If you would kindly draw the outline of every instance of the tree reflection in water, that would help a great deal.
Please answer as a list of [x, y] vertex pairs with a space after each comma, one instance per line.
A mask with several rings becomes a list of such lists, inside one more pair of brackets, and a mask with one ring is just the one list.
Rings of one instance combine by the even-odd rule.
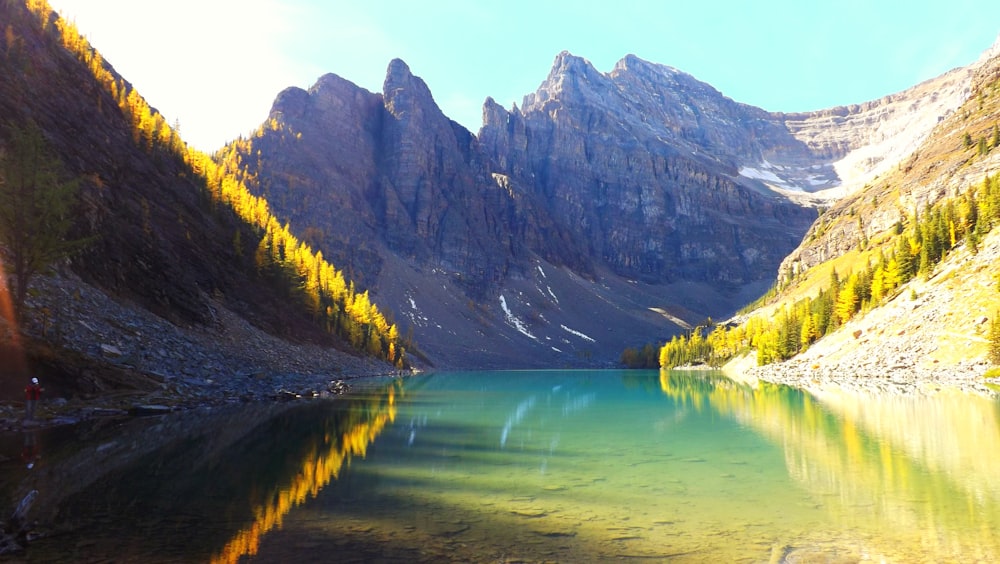
[[[56, 524], [55, 534], [30, 546], [31, 560], [75, 561], [109, 557], [131, 561], [292, 561], [336, 554], [338, 559], [398, 559], [411, 561], [529, 559], [574, 560], [686, 557], [694, 561], [864, 559], [898, 560], [1000, 559], [1000, 541], [992, 534], [1000, 520], [1000, 488], [993, 479], [1000, 464], [1000, 419], [996, 401], [963, 394], [871, 395], [834, 389], [804, 391], [766, 384], [750, 387], [713, 372], [549, 372], [436, 374], [390, 384], [371, 393], [324, 402], [242, 407], [231, 412], [188, 413], [83, 432], [70, 441], [45, 440], [45, 456], [19, 488], [35, 485], [40, 493], [31, 518]], [[11, 457], [16, 459], [25, 440], [19, 435]]]
[[30, 488], [40, 491], [29, 518], [40, 522], [42, 537], [29, 545], [28, 554], [32, 560], [59, 562], [111, 557], [128, 561], [193, 561], [234, 562], [255, 553], [262, 536], [280, 525], [287, 512], [314, 496], [334, 479], [353, 457], [364, 457], [371, 442], [394, 420], [402, 383], [398, 379], [372, 392], [326, 400], [193, 411], [152, 418], [100, 422], [50, 432], [43, 461], [28, 474], [20, 463], [1, 477], [7, 503], [15, 504]]
[[298, 469], [286, 480], [272, 487], [270, 491], [254, 509], [254, 522], [237, 532], [221, 551], [211, 559], [215, 563], [236, 563], [243, 556], [256, 554], [262, 536], [281, 524], [284, 517], [295, 507], [314, 497], [332, 480], [336, 480], [342, 468], [354, 456], [364, 457], [371, 442], [395, 419], [396, 411], [395, 399], [397, 386], [386, 387], [385, 397], [373, 396], [337, 417], [326, 420], [323, 428], [308, 441]]
[[993, 529], [1000, 511], [1000, 483], [995, 479], [1000, 468], [1000, 405], [995, 400], [947, 389], [909, 393], [873, 393], [830, 386], [805, 392], [785, 386], [762, 383], [753, 388], [738, 384], [721, 375], [661, 371], [660, 382], [663, 394], [699, 409], [709, 407], [750, 427], [784, 449], [786, 466], [790, 476], [814, 493], [824, 497], [835, 520], [870, 531], [874, 545], [917, 540], [930, 555], [951, 556], [956, 550], [975, 559], [993, 560], [1000, 555], [1000, 542]]

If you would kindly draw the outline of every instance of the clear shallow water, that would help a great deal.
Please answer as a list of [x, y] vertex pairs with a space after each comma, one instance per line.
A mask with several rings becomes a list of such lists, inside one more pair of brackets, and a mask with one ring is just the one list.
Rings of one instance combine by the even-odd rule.
[[[56, 449], [55, 461], [26, 472], [50, 472], [41, 482], [38, 511], [76, 524], [33, 544], [27, 556], [34, 560], [119, 558], [170, 561], [546, 561], [579, 562], [625, 559], [688, 561], [998, 561], [1000, 555], [1000, 410], [996, 401], [948, 392], [930, 397], [867, 396], [844, 392], [808, 394], [782, 386], [743, 387], [713, 372], [555, 371], [433, 374], [387, 384], [349, 398], [250, 412], [216, 413], [190, 427], [192, 417], [132, 423], [130, 428], [91, 431]], [[73, 468], [80, 485], [68, 493], [44, 495], [67, 487], [56, 477], [58, 468]], [[80, 466], [100, 455], [110, 456], [91, 479]], [[136, 443], [159, 435], [164, 444], [135, 453]]]

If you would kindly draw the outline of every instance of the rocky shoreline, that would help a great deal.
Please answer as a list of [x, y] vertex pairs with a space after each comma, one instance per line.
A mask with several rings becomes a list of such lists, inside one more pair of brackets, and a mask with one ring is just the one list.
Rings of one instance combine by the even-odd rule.
[[945, 390], [954, 390], [995, 398], [1000, 397], [1000, 381], [982, 377], [987, 367], [981, 362], [972, 362], [931, 369], [902, 364], [893, 366], [870, 364], [859, 364], [845, 365], [838, 363], [821, 365], [807, 360], [795, 359], [763, 366], [756, 366], [756, 359], [752, 354], [732, 361], [722, 368], [726, 375], [735, 380], [753, 385], [760, 381], [796, 387], [805, 391], [827, 389], [832, 387], [866, 393], [908, 395], [938, 393]]
[[991, 366], [987, 352], [990, 319], [999, 313], [982, 305], [994, 302], [998, 286], [994, 266], [1000, 263], [1000, 234], [995, 229], [981, 243], [978, 252], [972, 253], [964, 247], [957, 249], [928, 276], [915, 278], [879, 307], [854, 318], [792, 359], [760, 367], [756, 366], [756, 356], [752, 355], [733, 360], [725, 368], [728, 375], [737, 380], [774, 382], [808, 390], [833, 387], [873, 393], [906, 394], [927, 394], [952, 389], [993, 398], [1000, 397], [1000, 379], [984, 377]]
[[381, 376], [402, 377], [412, 372], [398, 370], [384, 362], [313, 344], [292, 343], [262, 331], [218, 303], [213, 301], [213, 326], [179, 327], [133, 304], [121, 302], [65, 271], [57, 275], [35, 278], [21, 330], [25, 344], [46, 350], [33, 356], [54, 356], [55, 372], [65, 373], [62, 379], [41, 377], [45, 391], [34, 422], [23, 423], [23, 398], [8, 393], [0, 405], [0, 429], [72, 424], [94, 416], [118, 416], [158, 410], [172, 410], [255, 401], [284, 401], [297, 398], [329, 396], [345, 392], [356, 379]]
[[282, 402], [334, 397], [348, 393], [361, 383], [408, 376], [409, 372], [386, 372], [388, 373], [356, 375], [332, 380], [320, 375], [297, 375], [291, 374], [273, 375], [262, 379], [232, 380], [226, 383], [208, 382], [201, 384], [170, 387], [147, 393], [137, 392], [116, 393], [86, 398], [69, 399], [58, 397], [40, 401], [33, 420], [25, 421], [23, 402], [5, 402], [0, 405], [0, 432], [7, 432], [76, 424], [96, 417], [120, 417], [160, 415], [176, 411], [216, 407], [241, 403], [268, 402]]

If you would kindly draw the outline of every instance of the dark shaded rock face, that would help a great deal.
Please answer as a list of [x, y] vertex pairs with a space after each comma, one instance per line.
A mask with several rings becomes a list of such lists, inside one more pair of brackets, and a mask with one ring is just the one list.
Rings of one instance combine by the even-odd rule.
[[[413, 76], [405, 64], [396, 59], [390, 64], [384, 86], [384, 108], [379, 155], [381, 159], [375, 203], [386, 241], [391, 248], [422, 261], [433, 260], [445, 268], [465, 274], [477, 281], [496, 281], [505, 277], [510, 257], [516, 253], [512, 234], [507, 227], [513, 207], [513, 200], [488, 180], [473, 136], [441, 113], [423, 81]], [[479, 293], [486, 287], [474, 284]]]
[[[308, 92], [294, 87], [279, 94], [267, 125], [236, 149], [251, 181], [283, 220], [372, 293], [381, 306], [392, 309], [404, 328], [409, 325], [432, 360], [451, 365], [519, 366], [606, 361], [616, 358], [622, 348], [667, 337], [681, 329], [667, 316], [651, 314], [649, 307], [684, 312], [689, 321], [727, 314], [746, 297], [746, 287], [758, 291], [770, 283], [782, 258], [797, 244], [816, 215], [739, 172], [745, 162], [814, 163], [810, 150], [769, 113], [730, 100], [687, 75], [628, 56], [607, 76], [582, 59], [563, 53], [538, 91], [526, 97], [523, 109], [507, 111], [488, 99], [484, 108], [484, 126], [477, 138], [439, 110], [427, 86], [401, 60], [390, 63], [381, 95], [370, 93], [335, 75], [324, 75]], [[631, 298], [624, 298], [629, 280], [643, 283]], [[615, 333], [599, 341], [590, 336], [595, 330]], [[469, 359], [463, 351], [479, 351]]]
[[[484, 124], [477, 137], [446, 117], [435, 104], [428, 87], [399, 60], [390, 63], [382, 94], [373, 94], [333, 75], [324, 76], [310, 90], [288, 89], [277, 98], [267, 127], [237, 148], [242, 164], [281, 218], [363, 286], [413, 334], [432, 361], [455, 367], [576, 365], [613, 361], [624, 347], [668, 338], [690, 323], [727, 315], [758, 295], [775, 279], [781, 260], [797, 246], [818, 213], [803, 204], [821, 190], [846, 185], [841, 169], [864, 179], [892, 163], [877, 156], [906, 152], [888, 133], [912, 121], [905, 107], [930, 107], [937, 116], [952, 103], [933, 106], [933, 88], [917, 89], [862, 105], [805, 114], [782, 115], [735, 102], [708, 85], [674, 69], [627, 56], [609, 73], [600, 73], [584, 59], [563, 52], [538, 90], [507, 111], [489, 98], [483, 109]], [[932, 125], [923, 125], [910, 132], [915, 139]], [[950, 78], [958, 95], [962, 82]]]
[[384, 245], [391, 253], [458, 273], [480, 297], [499, 288], [511, 267], [522, 270], [530, 253], [589, 276], [596, 263], [620, 275], [653, 283], [695, 281], [723, 287], [772, 278], [779, 262], [798, 242], [816, 214], [739, 176], [740, 162], [756, 162], [779, 151], [790, 159], [809, 160], [809, 150], [765, 111], [735, 103], [687, 75], [629, 56], [609, 75], [600, 74], [585, 60], [563, 53], [538, 91], [526, 98], [524, 110], [507, 111], [488, 99], [479, 140], [440, 112], [427, 86], [398, 59], [390, 64], [381, 97], [333, 75], [323, 76], [309, 92], [289, 88], [278, 97], [270, 116], [278, 123], [252, 140], [261, 189], [280, 213], [309, 233], [330, 257], [366, 282], [375, 283], [384, 256], [374, 246]]
[[816, 214], [772, 193], [758, 188], [739, 176], [740, 164], [760, 161], [779, 152], [790, 160], [810, 160], [809, 150], [762, 110], [736, 103], [686, 74], [628, 56], [608, 75], [597, 72], [587, 61], [565, 53], [559, 55], [547, 80], [524, 101], [523, 108], [506, 111], [488, 100], [480, 138], [486, 151], [495, 156], [501, 172], [540, 197], [560, 225], [574, 226], [587, 255], [609, 266], [616, 274], [655, 283], [685, 280], [719, 285], [739, 285], [773, 276], [780, 260], [796, 245]]
[[294, 226], [310, 226], [304, 238], [320, 246], [333, 262], [368, 286], [377, 280], [386, 251], [421, 264], [432, 264], [463, 275], [472, 293], [482, 295], [489, 283], [505, 278], [511, 258], [520, 252], [510, 227], [516, 203], [491, 180], [474, 136], [444, 116], [437, 107], [427, 86], [398, 59], [390, 65], [382, 95], [372, 94], [334, 75], [325, 75], [308, 92], [293, 88], [282, 92], [272, 108], [273, 129], [267, 129], [252, 140], [253, 149], [261, 154], [254, 170], [260, 177], [260, 188], [280, 215], [291, 219]]

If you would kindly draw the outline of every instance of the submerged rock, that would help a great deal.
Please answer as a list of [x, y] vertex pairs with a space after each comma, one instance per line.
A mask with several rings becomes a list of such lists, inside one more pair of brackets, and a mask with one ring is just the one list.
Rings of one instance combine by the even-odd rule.
[[279, 401], [287, 401], [299, 399], [302, 397], [300, 394], [286, 390], [282, 389], [277, 391], [275, 395], [275, 399]]
[[173, 410], [171, 407], [163, 405], [136, 405], [129, 410], [129, 414], [135, 416], [142, 416], [161, 415], [169, 413]]
[[328, 386], [328, 391], [333, 394], [341, 395], [347, 392], [351, 387], [343, 380], [337, 380], [335, 381], [331, 381]]

